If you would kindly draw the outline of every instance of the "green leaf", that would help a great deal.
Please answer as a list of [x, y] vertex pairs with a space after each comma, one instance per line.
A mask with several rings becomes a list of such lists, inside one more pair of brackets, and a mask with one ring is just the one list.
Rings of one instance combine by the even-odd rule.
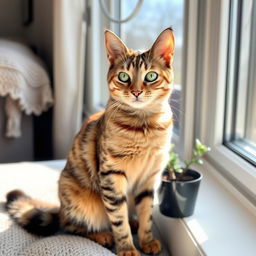
[[202, 144], [201, 143], [199, 139], [196, 139], [196, 145], [195, 143], [196, 149], [199, 149]]
[[203, 165], [203, 160], [202, 159], [198, 159], [196, 162], [197, 164], [202, 165]]
[[175, 172], [180, 173], [184, 172], [182, 171], [184, 170], [180, 168], [180, 169], [175, 170]]
[[188, 166], [189, 165], [189, 161], [188, 160], [184, 160], [185, 165]]
[[181, 166], [179, 164], [175, 164], [174, 167], [175, 170], [181, 169]]
[[194, 150], [193, 149], [193, 154], [195, 157], [198, 156], [198, 151]]
[[201, 146], [201, 150], [204, 154], [207, 150], [207, 147], [204, 145]]
[[181, 168], [180, 164], [180, 160], [178, 154], [176, 154], [173, 150], [175, 146], [173, 145], [175, 144], [171, 144], [169, 152], [169, 161], [168, 159], [167, 165], [168, 169], [173, 170], [171, 171], [176, 171], [176, 170]]

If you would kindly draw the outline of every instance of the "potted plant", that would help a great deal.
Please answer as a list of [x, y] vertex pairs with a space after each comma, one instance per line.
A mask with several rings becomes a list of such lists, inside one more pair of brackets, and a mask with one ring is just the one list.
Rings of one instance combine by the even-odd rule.
[[197, 196], [200, 183], [202, 178], [202, 174], [195, 170], [191, 169], [191, 165], [194, 164], [202, 165], [203, 163], [202, 156], [210, 150], [210, 148], [202, 144], [197, 138], [195, 142], [195, 147], [193, 151], [192, 159], [183, 161], [180, 160], [178, 155], [174, 151], [174, 145], [172, 145], [169, 154], [169, 160], [166, 167], [165, 171], [163, 173], [162, 183], [159, 192], [160, 212], [165, 215], [170, 217], [179, 218], [187, 217], [193, 214]]

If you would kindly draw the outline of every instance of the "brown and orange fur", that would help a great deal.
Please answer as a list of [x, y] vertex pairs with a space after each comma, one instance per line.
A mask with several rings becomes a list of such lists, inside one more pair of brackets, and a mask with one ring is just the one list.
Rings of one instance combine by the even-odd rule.
[[[41, 235], [47, 235], [57, 232], [60, 228], [65, 231], [87, 237], [105, 246], [110, 246], [115, 241], [117, 252], [119, 256], [140, 255], [133, 243], [129, 222], [130, 217], [136, 212], [138, 221], [138, 236], [141, 249], [146, 254], [156, 254], [160, 252], [161, 246], [160, 242], [154, 238], [151, 230], [152, 222], [153, 189], [156, 178], [165, 167], [171, 137], [172, 125], [172, 114], [168, 103], [173, 79], [172, 63], [174, 50], [174, 36], [171, 29], [166, 29], [159, 36], [150, 50], [141, 53], [128, 49], [116, 35], [109, 31], [105, 31], [105, 43], [110, 66], [108, 74], [108, 80], [110, 97], [105, 110], [90, 117], [84, 124], [74, 140], [72, 148], [68, 155], [67, 163], [59, 178], [59, 196], [61, 204], [59, 208], [34, 200], [20, 191], [12, 191], [7, 196], [7, 209], [16, 222], [29, 231]], [[145, 76], [150, 70], [158, 73], [158, 78], [152, 82], [145, 81]], [[126, 72], [130, 78], [128, 82], [123, 82], [117, 78], [120, 72]]]

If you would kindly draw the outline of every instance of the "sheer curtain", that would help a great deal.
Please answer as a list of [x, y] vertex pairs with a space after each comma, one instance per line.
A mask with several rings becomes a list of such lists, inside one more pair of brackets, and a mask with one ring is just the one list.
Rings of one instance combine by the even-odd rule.
[[71, 145], [72, 139], [81, 126], [83, 91], [83, 77], [85, 53], [85, 39], [86, 27], [83, 18], [85, 7], [85, 0], [77, 0], [73, 1], [69, 0], [54, 0], [54, 82], [55, 105], [54, 110], [54, 125], [53, 129], [54, 143], [54, 158], [65, 158], [68, 151]]

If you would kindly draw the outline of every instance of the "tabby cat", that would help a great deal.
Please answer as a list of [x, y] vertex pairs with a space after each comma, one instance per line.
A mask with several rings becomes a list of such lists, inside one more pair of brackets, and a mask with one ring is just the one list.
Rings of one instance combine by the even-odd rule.
[[53, 234], [60, 230], [89, 238], [105, 246], [111, 246], [115, 240], [115, 244], [118, 256], [135, 256], [140, 255], [133, 242], [129, 220], [136, 211], [138, 224], [138, 237], [141, 250], [147, 254], [158, 254], [161, 249], [161, 244], [153, 235], [151, 230], [152, 220], [153, 188], [156, 178], [165, 167], [171, 137], [172, 125], [172, 115], [168, 100], [172, 89], [173, 73], [172, 64], [174, 52], [174, 37], [172, 29], [168, 28], [159, 35], [151, 49], [142, 53], [128, 49], [122, 41], [115, 34], [108, 30], [105, 31], [105, 43], [107, 55], [110, 64], [107, 78], [110, 96], [105, 111], [92, 115], [84, 124], [74, 140], [72, 148], [68, 155], [67, 163], [59, 178], [59, 188], [60, 208], [32, 199], [21, 191], [15, 190], [8, 193], [6, 206], [9, 213], [16, 222], [28, 231], [40, 235], [48, 235]]

